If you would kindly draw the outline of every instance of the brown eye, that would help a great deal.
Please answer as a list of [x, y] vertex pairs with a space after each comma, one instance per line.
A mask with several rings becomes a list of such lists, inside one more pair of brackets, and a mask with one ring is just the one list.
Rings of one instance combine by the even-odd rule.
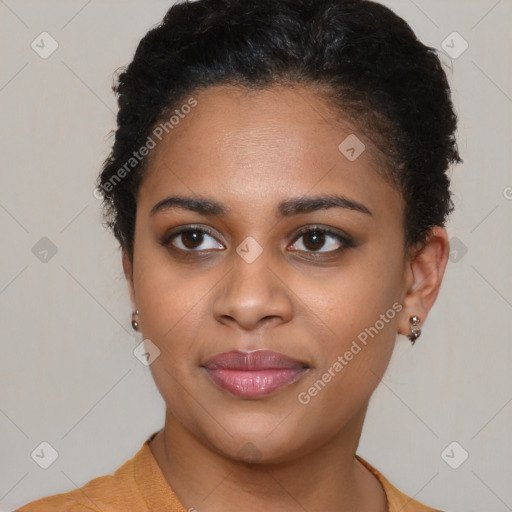
[[189, 227], [190, 228], [183, 229], [166, 237], [162, 242], [163, 245], [167, 245], [171, 244], [173, 247], [186, 252], [197, 252], [205, 250], [217, 250], [225, 248], [219, 243], [213, 244], [207, 240], [216, 240], [211, 232], [203, 228], [199, 228]]
[[203, 232], [196, 231], [185, 231], [181, 233], [181, 240], [184, 246], [188, 249], [195, 249], [202, 244], [204, 236]]
[[301, 236], [304, 240], [304, 246], [309, 250], [314, 251], [318, 251], [325, 243], [325, 236], [322, 232], [316, 231], [311, 231]]
[[[296, 240], [297, 240], [292, 247], [299, 251], [308, 252], [331, 253], [340, 252], [354, 245], [353, 241], [349, 238], [334, 231], [326, 228], [314, 227], [310, 227], [300, 231]], [[323, 247], [327, 247], [327, 250], [319, 250]], [[302, 238], [303, 242], [298, 243]]]

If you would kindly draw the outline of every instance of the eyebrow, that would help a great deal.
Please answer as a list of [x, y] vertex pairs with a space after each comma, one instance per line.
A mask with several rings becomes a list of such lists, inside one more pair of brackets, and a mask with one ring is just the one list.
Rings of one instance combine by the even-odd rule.
[[[298, 214], [333, 208], [341, 208], [359, 212], [372, 216], [373, 215], [367, 207], [361, 203], [341, 195], [335, 195], [329, 194], [309, 197], [298, 197], [285, 200], [278, 204], [276, 216], [279, 218], [289, 217]], [[170, 196], [163, 199], [154, 205], [150, 211], [149, 215], [152, 216], [160, 212], [178, 208], [196, 212], [202, 215], [212, 215], [225, 216], [230, 213], [231, 209], [213, 199], [197, 197]]]

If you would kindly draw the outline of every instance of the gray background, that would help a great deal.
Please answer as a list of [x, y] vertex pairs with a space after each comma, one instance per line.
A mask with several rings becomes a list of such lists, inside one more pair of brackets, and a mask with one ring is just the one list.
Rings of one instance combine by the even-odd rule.
[[[130, 305], [117, 244], [101, 225], [99, 202], [93, 195], [93, 182], [112, 141], [109, 131], [115, 128], [116, 102], [110, 88], [114, 69], [129, 63], [138, 42], [150, 27], [160, 22], [171, 1], [40, 1], [0, 0], [1, 44], [0, 108], [2, 112], [0, 214], [2, 237], [2, 261], [0, 273], [0, 305], [2, 356], [0, 362], [0, 509], [8, 512], [33, 499], [78, 488], [94, 477], [112, 472], [138, 450], [145, 439], [164, 424], [164, 405], [147, 368], [131, 352], [141, 340], [130, 328]], [[512, 509], [512, 382], [511, 370], [512, 287], [511, 58], [512, 0], [449, 1], [399, 0], [383, 2], [407, 20], [423, 42], [437, 48], [456, 30], [470, 45], [457, 59], [443, 54], [460, 120], [458, 144], [464, 163], [451, 171], [456, 209], [447, 227], [454, 251], [449, 261], [440, 295], [414, 348], [400, 335], [388, 372], [373, 396], [358, 451], [404, 493], [443, 510], [500, 512]], [[30, 455], [45, 440], [58, 452], [58, 459], [47, 469], [42, 469]], [[457, 470], [449, 466], [440, 454], [455, 440], [470, 456]], [[30, 45], [45, 30], [58, 42], [58, 49], [44, 60]], [[33, 249], [43, 236], [52, 241], [58, 251], [45, 257]], [[459, 448], [449, 454], [456, 459], [462, 453]]]

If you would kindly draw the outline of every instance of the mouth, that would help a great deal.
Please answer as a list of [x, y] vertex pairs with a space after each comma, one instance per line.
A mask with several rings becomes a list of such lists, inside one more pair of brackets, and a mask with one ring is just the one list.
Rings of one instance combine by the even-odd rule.
[[253, 399], [262, 398], [296, 381], [310, 369], [308, 365], [279, 353], [263, 349], [249, 352], [233, 351], [222, 353], [208, 360], [202, 367], [216, 385], [235, 396], [247, 399]]

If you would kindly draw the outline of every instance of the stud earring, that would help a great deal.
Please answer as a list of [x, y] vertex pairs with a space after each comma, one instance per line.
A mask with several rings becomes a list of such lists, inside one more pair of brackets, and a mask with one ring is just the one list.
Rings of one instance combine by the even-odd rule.
[[410, 339], [412, 346], [413, 344], [414, 346], [416, 339], [418, 339], [421, 334], [421, 329], [419, 328], [415, 328], [416, 326], [420, 324], [421, 320], [418, 316], [414, 315], [409, 318], [410, 328], [410, 335], [409, 333], [408, 337]]
[[140, 313], [138, 312], [140, 311], [136, 310], [132, 312], [132, 318], [131, 325], [132, 323], [132, 328], [136, 331], [138, 330], [139, 322], [134, 318]]

